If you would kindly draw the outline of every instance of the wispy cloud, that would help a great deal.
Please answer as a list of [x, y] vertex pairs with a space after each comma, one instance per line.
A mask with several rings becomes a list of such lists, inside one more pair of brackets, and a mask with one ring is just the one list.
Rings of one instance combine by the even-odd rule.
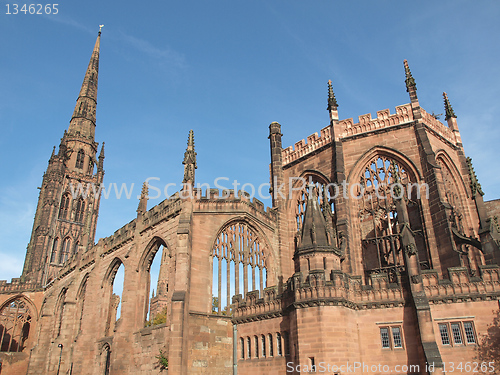
[[176, 67], [181, 68], [185, 67], [185, 59], [184, 55], [167, 47], [160, 48], [155, 46], [150, 42], [146, 40], [127, 34], [121, 31], [118, 38], [120, 39], [131, 47], [142, 53], [147, 55], [152, 58]]
[[77, 29], [81, 30], [92, 35], [96, 34], [97, 28], [91, 28], [79, 22], [68, 16], [60, 14], [56, 17], [49, 15], [44, 15], [44, 18], [53, 22], [54, 22], [70, 26]]

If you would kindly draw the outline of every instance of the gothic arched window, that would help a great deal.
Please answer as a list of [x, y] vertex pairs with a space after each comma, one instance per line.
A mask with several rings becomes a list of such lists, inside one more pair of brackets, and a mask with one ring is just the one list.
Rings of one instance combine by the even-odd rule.
[[81, 198], [79, 199], [78, 200], [76, 206], [75, 217], [75, 221], [79, 223], [83, 223], [83, 218], [84, 214], [85, 204], [84, 200]]
[[331, 224], [334, 217], [334, 197], [339, 192], [334, 191], [333, 184], [329, 185], [327, 181], [315, 175], [308, 175], [301, 180], [305, 182], [303, 189], [299, 192], [296, 204], [296, 210], [295, 215], [296, 219], [297, 231], [300, 232], [304, 218], [309, 189], [310, 189], [310, 185], [313, 185], [317, 195], [319, 204], [325, 218], [330, 220], [326, 220], [327, 225]]
[[67, 289], [63, 289], [59, 296], [56, 306], [54, 315], [55, 319], [54, 323], [55, 325], [54, 334], [54, 338], [60, 337], [63, 320], [66, 302], [66, 297]]
[[385, 155], [375, 155], [366, 165], [360, 177], [358, 193], [359, 209], [358, 215], [363, 249], [363, 261], [367, 278], [374, 273], [387, 273], [390, 282], [396, 282], [397, 276], [404, 264], [401, 248], [400, 227], [396, 205], [396, 199], [404, 196], [406, 202], [411, 229], [415, 235], [415, 239], [422, 268], [429, 268], [429, 258], [421, 215], [419, 190], [420, 186], [416, 182], [416, 178], [399, 162]]
[[71, 241], [70, 240], [68, 236], [67, 238], [65, 238], [62, 244], [61, 250], [59, 258], [59, 262], [60, 264], [64, 264], [67, 260], [69, 258]]
[[79, 246], [79, 242], [77, 241], [76, 241], [73, 247], [73, 254], [76, 254], [78, 251]]
[[84, 162], [85, 156], [84, 152], [83, 150], [79, 150], [77, 156], [75, 167], [79, 169], [83, 169]]
[[5, 352], [22, 352], [25, 348], [25, 343], [29, 337], [32, 315], [27, 302], [20, 298], [18, 298], [4, 306], [0, 312], [0, 351]]
[[58, 218], [61, 219], [67, 219], [69, 207], [70, 197], [69, 193], [66, 193], [62, 195]]
[[[265, 263], [265, 244], [259, 239], [255, 230], [247, 224], [243, 222], [229, 224], [219, 235], [212, 250], [214, 283], [213, 281], [213, 292], [217, 305], [217, 312], [224, 314], [231, 314], [231, 297], [243, 293], [244, 297], [247, 292], [259, 289], [261, 294], [267, 285], [267, 269]], [[226, 292], [226, 300], [223, 302], [222, 289], [223, 284]], [[222, 306], [225, 306], [225, 312], [222, 311]]]
[[51, 255], [50, 261], [51, 263], [55, 263], [57, 258], [57, 254], [58, 246], [59, 239], [57, 238], [56, 238], [53, 243]]

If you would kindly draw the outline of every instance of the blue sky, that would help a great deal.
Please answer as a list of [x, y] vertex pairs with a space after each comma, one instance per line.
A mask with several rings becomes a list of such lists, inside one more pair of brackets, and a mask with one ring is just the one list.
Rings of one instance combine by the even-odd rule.
[[[197, 182], [212, 184], [217, 176], [257, 186], [268, 181], [269, 146], [267, 137], [269, 123], [276, 120], [282, 124], [284, 148], [329, 125], [326, 104], [328, 78], [332, 80], [342, 119], [390, 108], [409, 102], [404, 83], [403, 58], [408, 60], [417, 84], [420, 103], [428, 112], [443, 113], [442, 91], [447, 91], [455, 111], [467, 155], [472, 157], [487, 200], [500, 198], [500, 179], [495, 162], [500, 138], [499, 119], [500, 3], [495, 1], [312, 1], [234, 1], [154, 1], [142, 3], [127, 1], [66, 1], [60, 4], [58, 15], [6, 15], [6, 2], [1, 0], [0, 15], [0, 150], [2, 179], [0, 185], [0, 280], [20, 276], [37, 201], [38, 191], [53, 146], [57, 144], [69, 123], [100, 24], [104, 24], [101, 45], [96, 140], [106, 142], [105, 183], [135, 184], [133, 197], [139, 194], [142, 181], [149, 177], [159, 177], [162, 184], [182, 182], [182, 163], [189, 129], [194, 129], [198, 159]], [[96, 237], [106, 237], [136, 216], [137, 199], [102, 200]]]

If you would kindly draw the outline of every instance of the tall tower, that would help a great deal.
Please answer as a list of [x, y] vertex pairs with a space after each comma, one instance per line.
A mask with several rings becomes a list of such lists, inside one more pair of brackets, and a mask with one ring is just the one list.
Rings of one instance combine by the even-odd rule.
[[69, 126], [64, 132], [57, 155], [54, 147], [42, 182], [30, 241], [28, 245], [22, 277], [36, 282], [41, 285], [45, 285], [51, 281], [69, 258], [78, 252], [86, 251], [94, 242], [100, 200], [99, 187], [103, 180], [104, 142], [97, 160], [98, 145], [95, 141], [96, 113], [100, 42], [101, 30], [98, 35]]

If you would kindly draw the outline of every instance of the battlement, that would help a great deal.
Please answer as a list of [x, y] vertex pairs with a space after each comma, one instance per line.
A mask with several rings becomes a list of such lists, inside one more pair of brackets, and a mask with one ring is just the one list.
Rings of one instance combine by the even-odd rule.
[[307, 141], [303, 139], [300, 141], [295, 143], [295, 148], [292, 146], [282, 150], [282, 155], [283, 165], [286, 165], [300, 158], [305, 155], [309, 154], [318, 149], [322, 147], [331, 143], [332, 139], [331, 134], [331, 130], [330, 125], [321, 129], [319, 138], [317, 132], [307, 137]]
[[429, 128], [442, 137], [446, 140], [455, 145], [457, 142], [456, 136], [450, 128], [437, 119], [432, 115], [428, 113], [421, 107], [421, 112], [423, 121], [427, 126]]
[[164, 200], [160, 203], [152, 208], [144, 214], [143, 221], [144, 226], [147, 227], [154, 225], [174, 215], [181, 210], [181, 200], [178, 192], [168, 199]]
[[34, 282], [25, 282], [21, 281], [21, 278], [12, 278], [10, 283], [7, 282], [7, 280], [0, 280], [0, 293], [10, 293], [30, 291], [38, 289], [40, 287]]
[[500, 298], [500, 268], [496, 265], [480, 266], [480, 276], [470, 276], [466, 267], [454, 267], [448, 269], [449, 279], [438, 279], [438, 274], [436, 270], [428, 270], [422, 271], [422, 280], [426, 294], [431, 303], [436, 303], [445, 302], [449, 300], [471, 300]]
[[405, 105], [397, 106], [395, 114], [391, 114], [389, 109], [377, 111], [377, 118], [373, 120], [370, 113], [364, 115], [358, 116], [358, 123], [353, 123], [353, 119], [351, 118], [339, 121], [338, 125], [336, 125], [336, 132], [338, 128], [339, 130], [338, 138], [344, 138], [359, 134], [393, 126], [413, 121], [413, 115], [410, 103]]
[[[340, 121], [334, 125], [335, 139], [341, 139], [381, 129], [408, 123], [414, 121], [411, 104], [405, 104], [395, 107], [396, 113], [392, 115], [388, 109], [377, 111], [377, 117], [373, 119], [371, 113], [358, 116], [358, 122], [354, 123], [352, 118], [345, 119]], [[332, 142], [332, 138], [331, 125], [320, 130], [319, 138], [317, 132], [300, 141], [296, 142], [294, 146], [290, 146], [282, 150], [282, 158], [284, 166], [306, 155], [310, 154], [324, 146]], [[452, 130], [422, 108], [421, 107], [422, 119], [425, 125], [435, 133], [451, 143], [456, 145], [456, 138]]]
[[[360, 276], [351, 276], [340, 271], [333, 271], [329, 274], [322, 269], [311, 271], [306, 277], [301, 273], [294, 274], [287, 282], [282, 294], [278, 293], [277, 287], [269, 287], [265, 289], [262, 298], [259, 298], [259, 291], [248, 292], [243, 301], [241, 295], [233, 297], [234, 308], [234, 318], [237, 322], [244, 321], [249, 321], [279, 314], [285, 309], [292, 307], [305, 307], [320, 304], [341, 305], [354, 309], [380, 308], [404, 305], [404, 291], [400, 284], [390, 283], [387, 274], [383, 273], [370, 275], [372, 285], [362, 285]], [[449, 300], [458, 301], [463, 301], [487, 299], [495, 299], [500, 297], [500, 266], [481, 266], [481, 276], [470, 276], [467, 268], [461, 267], [448, 268], [449, 279], [438, 279], [438, 272], [434, 270], [422, 271], [422, 281], [430, 303], [443, 303]]]
[[269, 207], [265, 207], [264, 203], [255, 197], [251, 198], [250, 194], [246, 191], [240, 190], [236, 192], [232, 189], [226, 189], [222, 190], [216, 189], [207, 189], [203, 195], [201, 189], [194, 189], [194, 195], [197, 199], [198, 206], [198, 210], [204, 211], [205, 210], [210, 209], [210, 205], [215, 204], [219, 207], [222, 205], [229, 205], [233, 206], [242, 204], [254, 211], [264, 215], [273, 221], [276, 215], [275, 210]]

